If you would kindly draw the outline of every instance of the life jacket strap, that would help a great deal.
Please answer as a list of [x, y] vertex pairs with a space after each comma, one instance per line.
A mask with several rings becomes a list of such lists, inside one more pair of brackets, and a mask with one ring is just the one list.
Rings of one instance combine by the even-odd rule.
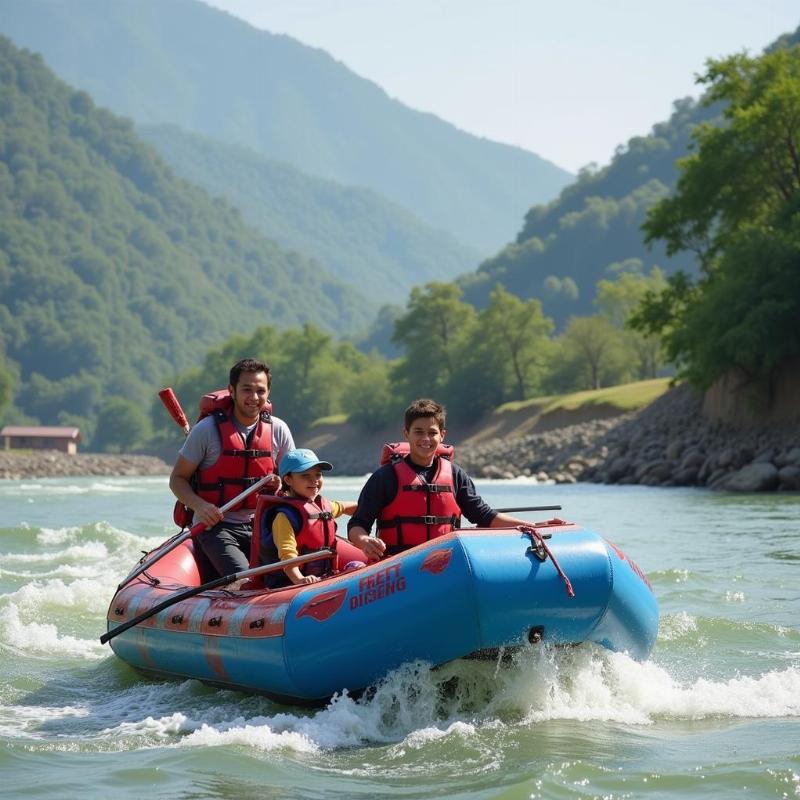
[[240, 486], [247, 488], [262, 478], [254, 477], [230, 477], [228, 478], [220, 478], [217, 482], [211, 483], [197, 483], [197, 490], [204, 490], [208, 491], [221, 488], [226, 485], [233, 485]]
[[224, 455], [248, 458], [259, 458], [271, 456], [271, 450], [244, 449], [242, 450], [226, 449], [222, 451]]
[[446, 516], [421, 515], [419, 516], [396, 516], [386, 520], [379, 520], [376, 526], [380, 529], [395, 527], [399, 527], [403, 524], [421, 524], [429, 526], [444, 524], [450, 524], [457, 528], [458, 517], [454, 515]]
[[424, 492], [428, 494], [436, 494], [453, 493], [453, 487], [446, 484], [412, 484], [403, 487], [403, 491], [420, 492]]

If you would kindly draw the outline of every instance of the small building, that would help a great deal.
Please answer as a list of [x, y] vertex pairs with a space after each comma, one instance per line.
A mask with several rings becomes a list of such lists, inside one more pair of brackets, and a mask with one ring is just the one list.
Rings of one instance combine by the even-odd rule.
[[0, 435], [3, 439], [5, 450], [15, 449], [56, 450], [70, 454], [75, 454], [80, 440], [80, 429], [76, 427], [34, 426], [19, 426], [7, 425], [0, 430]]

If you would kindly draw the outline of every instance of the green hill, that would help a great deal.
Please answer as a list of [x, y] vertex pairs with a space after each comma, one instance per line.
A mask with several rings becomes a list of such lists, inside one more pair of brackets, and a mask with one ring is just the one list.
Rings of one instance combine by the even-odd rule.
[[608, 166], [596, 172], [583, 172], [576, 182], [563, 190], [558, 199], [545, 206], [535, 206], [527, 212], [522, 229], [515, 241], [481, 264], [476, 272], [459, 279], [465, 289], [465, 299], [481, 307], [487, 305], [489, 293], [498, 282], [522, 298], [539, 297], [545, 312], [561, 326], [570, 315], [594, 314], [593, 302], [597, 280], [611, 277], [614, 269], [638, 268], [647, 272], [656, 264], [670, 274], [679, 268], [691, 271], [695, 268], [688, 257], [668, 258], [662, 245], [650, 250], [645, 246], [641, 229], [647, 211], [655, 202], [669, 194], [677, 179], [676, 160], [688, 152], [691, 131], [694, 125], [717, 116], [716, 110], [701, 107], [691, 99], [677, 101], [669, 121], [655, 125], [649, 135], [632, 138], [625, 147], [621, 147]]
[[151, 146], [138, 139], [130, 122], [95, 107], [89, 96], [60, 82], [36, 55], [16, 49], [10, 41], [0, 36], [0, 367], [4, 356], [17, 380], [16, 404], [20, 414], [48, 423], [88, 417], [111, 395], [147, 400], [154, 384], [200, 360], [209, 347], [236, 332], [248, 333], [258, 325], [293, 326], [312, 319], [319, 327], [346, 332], [363, 326], [364, 298], [329, 275], [315, 262], [284, 250], [247, 225], [235, 208], [177, 177]]
[[532, 153], [467, 134], [432, 115], [407, 108], [370, 81], [362, 79], [320, 49], [309, 48], [288, 37], [262, 32], [231, 16], [194, 0], [0, 0], [0, 30], [22, 46], [41, 52], [60, 76], [91, 94], [98, 103], [144, 124], [174, 124], [193, 132], [249, 148], [270, 159], [288, 162], [307, 174], [372, 189], [409, 209], [421, 220], [488, 254], [515, 235], [519, 221], [530, 204], [550, 201], [572, 178], [569, 173]]
[[[669, 274], [681, 268], [691, 274], [696, 272], [695, 260], [685, 253], [668, 259], [661, 243], [650, 250], [644, 245], [641, 227], [650, 206], [673, 191], [678, 175], [675, 161], [689, 153], [692, 129], [699, 124], [720, 120], [720, 107], [706, 107], [690, 98], [675, 101], [673, 113], [667, 121], [656, 124], [648, 135], [631, 138], [626, 145], [620, 147], [609, 165], [598, 171], [583, 171], [575, 182], [563, 190], [557, 199], [546, 205], [536, 205], [527, 212], [522, 229], [514, 241], [480, 265], [477, 272], [458, 278], [464, 289], [464, 299], [483, 308], [494, 286], [501, 282], [507, 290], [524, 298], [536, 297], [542, 299], [544, 312], [562, 326], [569, 316], [592, 314], [596, 283], [619, 269], [639, 269], [647, 272], [656, 264]], [[800, 43], [799, 29], [780, 38], [767, 49]]]
[[222, 195], [240, 209], [246, 219], [282, 246], [313, 256], [333, 274], [367, 294], [371, 301], [381, 304], [403, 300], [414, 285], [436, 280], [449, 280], [480, 262], [478, 252], [461, 245], [445, 232], [434, 230], [424, 225], [405, 209], [389, 202], [375, 192], [305, 175], [290, 165], [265, 159], [251, 150], [188, 133], [174, 126], [138, 126], [138, 132], [153, 145], [179, 174], [216, 195]]

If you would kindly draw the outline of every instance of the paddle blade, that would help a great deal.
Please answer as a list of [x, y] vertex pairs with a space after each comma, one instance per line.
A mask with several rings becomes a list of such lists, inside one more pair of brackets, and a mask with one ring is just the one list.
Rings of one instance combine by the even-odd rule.
[[178, 425], [183, 429], [184, 433], [188, 434], [190, 427], [186, 416], [172, 388], [168, 387], [159, 391], [159, 396], [164, 406]]

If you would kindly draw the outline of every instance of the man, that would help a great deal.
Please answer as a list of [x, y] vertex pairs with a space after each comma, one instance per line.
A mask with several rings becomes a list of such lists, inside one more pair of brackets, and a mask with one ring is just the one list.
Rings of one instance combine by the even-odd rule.
[[[405, 410], [403, 435], [409, 446], [409, 454], [403, 458], [382, 466], [370, 477], [360, 493], [356, 511], [348, 523], [348, 539], [363, 551], [369, 560], [375, 561], [446, 533], [459, 526], [461, 515], [479, 527], [510, 527], [530, 523], [494, 510], [477, 494], [473, 481], [458, 465], [436, 453], [444, 439], [446, 412], [440, 404], [430, 399], [418, 399]], [[375, 538], [369, 534], [376, 519], [378, 529]]]
[[[253, 359], [243, 359], [230, 369], [229, 388], [233, 404], [230, 414], [219, 411], [199, 421], [190, 433], [180, 450], [168, 484], [178, 500], [193, 511], [193, 523], [204, 523], [208, 528], [197, 536], [197, 542], [219, 575], [226, 575], [248, 568], [253, 517], [256, 495], [250, 495], [241, 506], [222, 513], [219, 508], [261, 478], [276, 472], [276, 466], [285, 453], [295, 448], [292, 435], [285, 422], [269, 414], [266, 408], [271, 386], [271, 377], [268, 365]], [[264, 489], [278, 489], [279, 479], [275, 474], [275, 480]]]

